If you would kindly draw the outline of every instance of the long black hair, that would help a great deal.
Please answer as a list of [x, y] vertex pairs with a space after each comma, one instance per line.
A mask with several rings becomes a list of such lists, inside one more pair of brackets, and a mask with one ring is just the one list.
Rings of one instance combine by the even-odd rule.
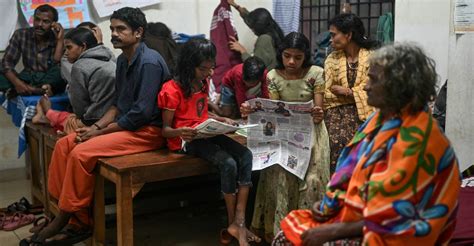
[[98, 45], [98, 42], [94, 34], [91, 30], [84, 28], [78, 27], [80, 28], [75, 28], [71, 30], [65, 35], [64, 39], [66, 39], [70, 40], [75, 44], [81, 46], [85, 45], [87, 50], [88, 49], [92, 48]]
[[284, 66], [282, 57], [284, 50], [292, 48], [302, 51], [304, 54], [304, 60], [301, 68], [307, 68], [312, 66], [311, 57], [311, 52], [310, 43], [308, 39], [304, 34], [297, 32], [292, 32], [287, 35], [284, 38], [277, 51], [277, 64], [276, 69], [284, 69]]
[[281, 42], [284, 36], [282, 29], [280, 27], [272, 17], [270, 13], [267, 9], [263, 8], [257, 8], [249, 13], [244, 19], [245, 23], [252, 29], [254, 33], [258, 36], [265, 34], [271, 35], [274, 47], [277, 48]]
[[97, 27], [97, 25], [91, 22], [85, 21], [87, 22], [82, 22], [75, 27], [78, 28], [80, 27], [92, 29]]
[[358, 45], [363, 48], [368, 49], [373, 49], [379, 47], [380, 43], [365, 36], [365, 29], [363, 23], [360, 18], [356, 15], [352, 13], [345, 13], [336, 16], [329, 21], [328, 25], [336, 27], [340, 31], [345, 34], [352, 33], [352, 40]]
[[151, 22], [147, 24], [148, 33], [157, 37], [167, 38], [172, 39], [172, 33], [170, 29], [166, 26], [166, 24], [159, 22]]
[[192, 83], [195, 78], [195, 68], [199, 67], [201, 63], [207, 61], [211, 61], [215, 62], [216, 48], [214, 44], [210, 41], [206, 39], [202, 38], [194, 38], [187, 41], [181, 48], [177, 60], [177, 64], [175, 70], [175, 79], [179, 84], [184, 93], [185, 97], [190, 97], [192, 94]]

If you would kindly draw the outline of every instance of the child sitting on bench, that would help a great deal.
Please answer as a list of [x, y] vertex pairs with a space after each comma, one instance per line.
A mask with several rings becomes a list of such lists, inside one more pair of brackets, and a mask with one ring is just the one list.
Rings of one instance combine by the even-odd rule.
[[158, 96], [158, 106], [163, 109], [163, 124], [162, 135], [167, 138], [168, 148], [174, 151], [183, 150], [185, 153], [195, 155], [208, 161], [219, 168], [221, 180], [221, 189], [224, 194], [224, 198], [227, 209], [229, 226], [221, 231], [221, 243], [228, 244], [232, 240], [232, 236], [236, 238], [241, 246], [247, 246], [249, 241], [261, 241], [245, 227], [245, 212], [249, 190], [251, 183], [252, 161], [252, 154], [250, 150], [239, 143], [224, 135], [203, 139], [194, 139], [197, 133], [193, 128], [210, 117], [229, 124], [236, 124], [230, 119], [212, 115], [208, 115], [208, 91], [209, 87], [207, 78], [210, 76], [215, 63], [216, 47], [207, 39], [192, 39], [183, 45], [177, 60], [177, 65], [174, 79], [166, 82]]
[[36, 107], [37, 113], [32, 119], [33, 124], [49, 124], [56, 130], [63, 132], [66, 135], [75, 132], [76, 129], [93, 125], [101, 118], [112, 105], [115, 99], [115, 80], [116, 66], [113, 55], [109, 49], [99, 43], [93, 31], [84, 27], [81, 27], [70, 30], [65, 36], [65, 55], [69, 63], [73, 63], [72, 67], [68, 93], [71, 105], [74, 113], [70, 113], [65, 111], [58, 111], [51, 109], [51, 102], [47, 96], [43, 96], [38, 103]]

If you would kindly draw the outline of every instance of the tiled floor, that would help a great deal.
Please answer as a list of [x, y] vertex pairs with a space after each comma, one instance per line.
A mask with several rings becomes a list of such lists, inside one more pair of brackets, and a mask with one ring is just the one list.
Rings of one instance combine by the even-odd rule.
[[[218, 245], [218, 234], [219, 230], [225, 223], [225, 212], [224, 207], [217, 204], [200, 204], [202, 205], [191, 207], [174, 209], [169, 211], [152, 214], [142, 215], [134, 217], [134, 231], [135, 245], [171, 246], [169, 245], [184, 246], [199, 246]], [[30, 200], [30, 185], [28, 180], [17, 180], [13, 181], [0, 183], [0, 207], [4, 207], [18, 200], [24, 196]], [[30, 225], [11, 232], [0, 231], [0, 246], [9, 246], [18, 245], [19, 240], [29, 235], [29, 231]], [[109, 223], [106, 235], [107, 241], [107, 245], [115, 245], [115, 222]]]
[[[0, 183], [0, 207], [5, 207], [14, 202], [19, 200], [23, 196], [31, 201], [30, 196], [30, 184], [28, 180], [17, 180], [13, 181], [5, 182]], [[26, 226], [11, 232], [0, 231], [0, 245], [5, 246], [17, 246], [20, 239], [24, 238], [30, 234], [28, 231], [30, 227]]]

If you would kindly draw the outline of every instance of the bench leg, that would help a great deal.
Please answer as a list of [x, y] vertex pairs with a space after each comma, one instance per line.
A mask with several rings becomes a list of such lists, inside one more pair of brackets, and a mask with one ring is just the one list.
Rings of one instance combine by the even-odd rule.
[[121, 174], [116, 183], [117, 215], [117, 242], [118, 246], [133, 246], [133, 202], [131, 180], [130, 173], [126, 172]]
[[96, 246], [100, 246], [105, 245], [105, 212], [104, 189], [104, 177], [97, 173], [95, 182], [94, 201], [93, 213], [94, 219], [93, 236], [92, 245]]

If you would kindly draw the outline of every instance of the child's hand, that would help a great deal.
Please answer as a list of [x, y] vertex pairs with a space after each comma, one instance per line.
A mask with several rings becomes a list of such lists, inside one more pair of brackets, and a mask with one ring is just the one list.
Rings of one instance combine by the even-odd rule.
[[322, 108], [323, 107], [316, 106], [311, 109], [311, 114], [313, 118], [313, 122], [317, 124], [321, 122], [323, 120], [324, 116], [324, 112]]
[[249, 114], [253, 113], [254, 111], [251, 107], [249, 103], [247, 102], [243, 102], [245, 103], [242, 103], [240, 107], [240, 111], [242, 118], [247, 118]]
[[220, 121], [224, 123], [229, 125], [238, 126], [239, 124], [235, 121], [229, 118], [223, 117], [222, 117]]
[[189, 142], [192, 141], [197, 134], [197, 130], [193, 128], [187, 127], [182, 127], [184, 128], [179, 128], [180, 132], [180, 136], [185, 142]]

